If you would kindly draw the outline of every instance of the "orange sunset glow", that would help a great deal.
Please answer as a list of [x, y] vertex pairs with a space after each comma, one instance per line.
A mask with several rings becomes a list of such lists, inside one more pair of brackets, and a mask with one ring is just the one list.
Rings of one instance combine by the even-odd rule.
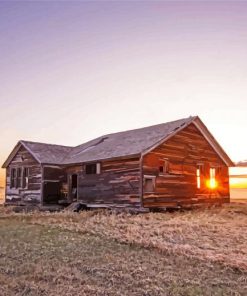
[[230, 171], [230, 187], [233, 188], [247, 188], [247, 167], [236, 167], [234, 168], [230, 168], [229, 173]]
[[5, 172], [2, 168], [0, 171], [0, 187], [4, 187], [5, 181]]

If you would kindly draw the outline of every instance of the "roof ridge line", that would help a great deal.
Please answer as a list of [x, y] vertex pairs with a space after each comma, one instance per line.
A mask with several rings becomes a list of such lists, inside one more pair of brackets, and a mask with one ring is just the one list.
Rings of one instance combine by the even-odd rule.
[[70, 148], [74, 148], [77, 146], [68, 146], [64, 145], [56, 144], [49, 143], [39, 142], [24, 140], [20, 140], [19, 142], [24, 143], [29, 143], [36, 144], [47, 145], [54, 146], [65, 147]]

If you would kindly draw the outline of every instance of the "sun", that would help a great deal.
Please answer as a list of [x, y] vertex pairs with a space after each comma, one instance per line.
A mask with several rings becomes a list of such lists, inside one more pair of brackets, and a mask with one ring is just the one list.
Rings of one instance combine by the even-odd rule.
[[208, 188], [212, 189], [216, 189], [218, 186], [218, 182], [214, 179], [210, 179], [206, 181], [206, 184]]

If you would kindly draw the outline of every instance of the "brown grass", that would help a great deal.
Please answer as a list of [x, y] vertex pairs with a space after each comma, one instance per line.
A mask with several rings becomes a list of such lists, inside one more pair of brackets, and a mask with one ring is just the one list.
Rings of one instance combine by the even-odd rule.
[[169, 213], [154, 213], [135, 215], [125, 213], [116, 214], [105, 211], [91, 211], [78, 214], [66, 213], [52, 213], [15, 214], [8, 208], [1, 210], [0, 219], [0, 235], [1, 239], [0, 252], [0, 295], [67, 295], [247, 295], [247, 204], [234, 203], [220, 208]]

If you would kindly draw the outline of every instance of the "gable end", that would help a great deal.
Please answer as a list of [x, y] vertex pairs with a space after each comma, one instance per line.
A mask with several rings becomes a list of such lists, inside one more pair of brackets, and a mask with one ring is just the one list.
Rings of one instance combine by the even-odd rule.
[[153, 146], [143, 152], [142, 155], [143, 156], [154, 150], [156, 148], [174, 136], [179, 132], [187, 127], [191, 124], [193, 124], [200, 132], [212, 148], [226, 165], [226, 166], [230, 167], [235, 166], [235, 165], [220, 145], [209, 131], [205, 125], [203, 123], [198, 116], [194, 117], [191, 117], [191, 120], [187, 122], [188, 123], [182, 125], [178, 128], [174, 130], [171, 134], [167, 136], [158, 142]]
[[23, 148], [32, 156], [35, 161], [40, 164], [40, 162], [26, 146], [27, 145], [25, 145], [20, 141], [19, 141], [10, 154], [4, 163], [3, 162], [2, 168], [7, 168], [13, 160], [21, 148]]

